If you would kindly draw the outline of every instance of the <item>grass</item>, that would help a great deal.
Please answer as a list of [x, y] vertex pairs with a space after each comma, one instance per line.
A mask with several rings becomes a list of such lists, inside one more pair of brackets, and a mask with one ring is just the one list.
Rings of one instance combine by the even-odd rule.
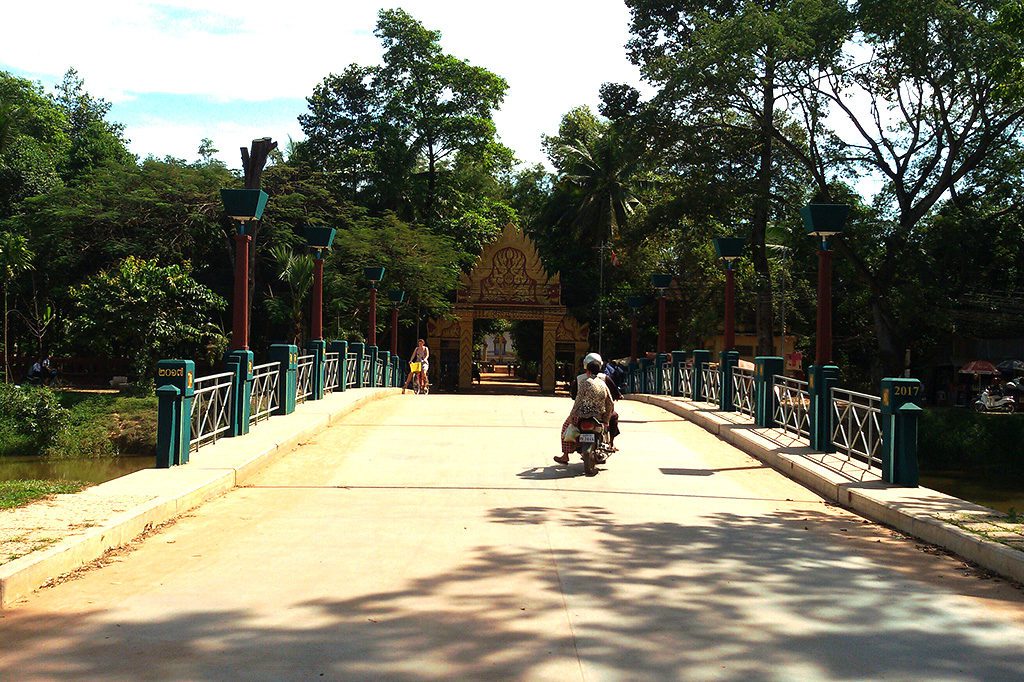
[[32, 502], [58, 494], [75, 493], [86, 487], [85, 483], [77, 481], [17, 480], [15, 481], [0, 481], [0, 509], [10, 509], [26, 505]]

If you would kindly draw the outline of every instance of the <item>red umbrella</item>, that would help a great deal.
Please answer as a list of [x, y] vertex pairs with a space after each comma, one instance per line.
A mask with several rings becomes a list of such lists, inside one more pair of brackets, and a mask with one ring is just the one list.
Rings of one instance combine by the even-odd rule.
[[998, 370], [996, 368], [991, 362], [982, 360], [973, 360], [964, 365], [959, 371], [964, 374], [981, 375], [994, 375], [998, 374]]

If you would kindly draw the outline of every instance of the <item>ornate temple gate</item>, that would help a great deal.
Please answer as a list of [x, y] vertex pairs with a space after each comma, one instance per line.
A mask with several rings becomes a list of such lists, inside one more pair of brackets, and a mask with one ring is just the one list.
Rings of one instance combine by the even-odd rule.
[[458, 347], [458, 385], [461, 390], [471, 388], [473, 353], [473, 321], [478, 319], [541, 320], [543, 325], [540, 383], [544, 392], [554, 392], [556, 379], [556, 349], [573, 352], [576, 365], [589, 348], [589, 326], [578, 323], [561, 303], [560, 274], [548, 275], [533, 242], [514, 226], [509, 223], [498, 240], [486, 246], [471, 272], [462, 275], [455, 305], [455, 320], [432, 319], [428, 325], [428, 343], [433, 358], [440, 358], [441, 362], [432, 362], [431, 371], [440, 371], [446, 353]]

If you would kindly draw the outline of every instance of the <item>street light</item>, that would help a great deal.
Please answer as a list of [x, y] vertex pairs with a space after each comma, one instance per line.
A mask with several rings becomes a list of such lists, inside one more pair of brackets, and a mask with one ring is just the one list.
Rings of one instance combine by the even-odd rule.
[[397, 356], [398, 338], [398, 329], [399, 307], [405, 300], [405, 292], [401, 290], [393, 289], [388, 292], [389, 299], [393, 304], [391, 322], [391, 352], [392, 356]]
[[717, 256], [725, 263], [726, 271], [724, 336], [723, 351], [735, 350], [735, 281], [733, 264], [741, 255], [746, 242], [744, 238], [719, 237], [713, 239], [714, 246]]
[[626, 298], [627, 304], [632, 310], [631, 336], [630, 353], [631, 361], [635, 361], [638, 356], [638, 317], [639, 309], [646, 303], [646, 297], [639, 295], [631, 295]]
[[818, 304], [817, 310], [816, 352], [815, 365], [822, 366], [832, 362], [831, 266], [832, 254], [830, 247], [830, 239], [843, 231], [850, 209], [849, 205], [825, 204], [810, 204], [800, 210], [808, 234], [819, 238]]
[[252, 240], [251, 222], [260, 220], [269, 196], [260, 189], [221, 189], [220, 193], [226, 214], [239, 224], [235, 237], [236, 244], [233, 315], [231, 350], [248, 350], [248, 280], [249, 246]]
[[383, 279], [385, 271], [384, 267], [373, 266], [364, 268], [364, 277], [370, 281], [370, 287], [369, 328], [368, 342], [370, 346], [376, 346], [376, 310], [377, 286]]
[[303, 228], [303, 233], [314, 255], [314, 280], [311, 319], [311, 340], [323, 340], [322, 314], [323, 308], [323, 265], [326, 252], [330, 249], [336, 234], [335, 228], [309, 225]]
[[667, 289], [671, 286], [672, 278], [670, 274], [657, 273], [652, 275], [650, 279], [652, 286], [658, 290], [658, 322], [659, 330], [658, 334], [657, 353], [662, 354], [667, 352], [666, 347], [667, 334], [666, 323], [666, 300], [665, 296]]

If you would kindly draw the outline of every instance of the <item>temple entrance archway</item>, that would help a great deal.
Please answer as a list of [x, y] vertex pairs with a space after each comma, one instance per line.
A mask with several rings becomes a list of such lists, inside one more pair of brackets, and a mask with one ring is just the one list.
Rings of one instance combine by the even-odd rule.
[[540, 320], [543, 326], [539, 384], [544, 392], [553, 393], [556, 385], [556, 356], [567, 359], [572, 355], [572, 364], [576, 367], [587, 351], [589, 342], [589, 326], [578, 322], [561, 303], [561, 286], [559, 273], [549, 274], [544, 267], [534, 244], [521, 230], [509, 223], [498, 240], [485, 247], [470, 273], [461, 276], [453, 319], [433, 319], [428, 324], [428, 344], [439, 361], [432, 365], [431, 371], [436, 373], [434, 380], [444, 371], [457, 373], [459, 389], [466, 390], [472, 386], [473, 338], [473, 323], [475, 319]]

